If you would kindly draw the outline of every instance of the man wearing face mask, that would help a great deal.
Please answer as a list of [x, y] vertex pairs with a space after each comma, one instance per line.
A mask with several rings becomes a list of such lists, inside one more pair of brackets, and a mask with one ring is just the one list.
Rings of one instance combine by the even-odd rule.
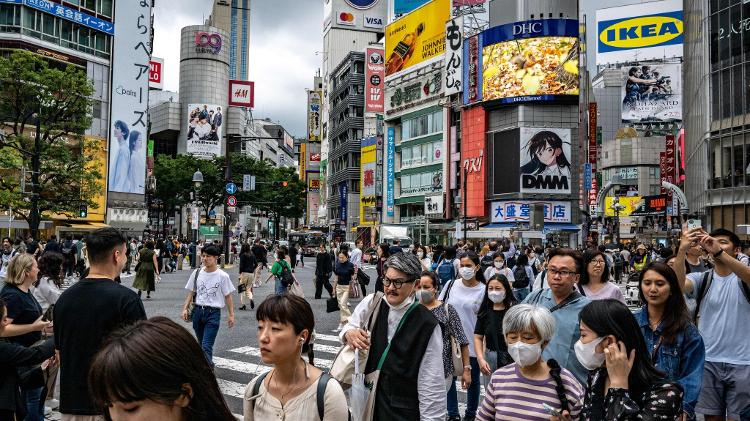
[[546, 273], [546, 284], [548, 288], [537, 290], [528, 295], [523, 302], [544, 307], [550, 311], [555, 319], [556, 325], [555, 333], [544, 351], [544, 359], [554, 359], [563, 367], [571, 371], [582, 382], [586, 381], [587, 371], [576, 358], [574, 347], [580, 336], [578, 314], [591, 301], [580, 294], [574, 287], [580, 276], [580, 272], [583, 265], [583, 258], [580, 253], [571, 249], [560, 248], [551, 250]]
[[[360, 328], [367, 323], [366, 314], [374, 298], [374, 294], [366, 297], [359, 303], [340, 334], [342, 342], [355, 348], [369, 350], [364, 374], [379, 370], [373, 420], [426, 420], [443, 421], [446, 413], [446, 403], [442, 355], [443, 347], [441, 333], [437, 319], [423, 306], [416, 302], [414, 295], [415, 287], [421, 272], [421, 265], [416, 255], [409, 253], [396, 253], [385, 262], [386, 271], [383, 281], [385, 296], [380, 305], [372, 333]], [[380, 361], [385, 352], [385, 360]]]

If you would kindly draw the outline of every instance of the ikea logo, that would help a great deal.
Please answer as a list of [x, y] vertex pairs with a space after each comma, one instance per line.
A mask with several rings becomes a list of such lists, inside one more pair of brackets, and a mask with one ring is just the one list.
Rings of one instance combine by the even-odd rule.
[[598, 22], [598, 53], [680, 44], [683, 44], [683, 28], [682, 11], [673, 12], [618, 19]]

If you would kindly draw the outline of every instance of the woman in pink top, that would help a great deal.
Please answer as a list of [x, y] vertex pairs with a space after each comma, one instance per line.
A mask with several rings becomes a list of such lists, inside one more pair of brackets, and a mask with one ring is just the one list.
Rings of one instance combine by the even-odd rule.
[[609, 281], [610, 268], [608, 266], [606, 257], [603, 252], [593, 249], [588, 249], [584, 254], [584, 269], [581, 274], [577, 287], [580, 293], [591, 300], [598, 300], [612, 298], [620, 301], [624, 304], [626, 304], [623, 294], [619, 287], [615, 284]]

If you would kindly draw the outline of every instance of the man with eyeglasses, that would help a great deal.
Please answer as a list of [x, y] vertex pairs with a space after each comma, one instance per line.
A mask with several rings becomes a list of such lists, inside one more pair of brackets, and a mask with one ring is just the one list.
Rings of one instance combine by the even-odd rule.
[[[384, 293], [377, 292], [366, 297], [359, 303], [340, 334], [341, 341], [357, 349], [369, 350], [364, 373], [369, 374], [380, 369], [375, 397], [374, 419], [387, 420], [426, 420], [441, 421], [445, 419], [447, 408], [442, 356], [443, 348], [441, 331], [437, 320], [427, 308], [419, 304], [414, 297], [415, 287], [422, 271], [421, 263], [416, 255], [409, 253], [397, 253], [386, 260], [383, 282]], [[366, 331], [371, 315], [374, 319], [371, 332]]]
[[525, 298], [523, 302], [544, 307], [550, 310], [556, 322], [555, 333], [543, 353], [544, 360], [555, 359], [559, 364], [572, 372], [585, 385], [588, 372], [580, 363], [576, 357], [574, 347], [580, 336], [579, 327], [579, 312], [591, 301], [576, 290], [575, 285], [578, 281], [583, 267], [583, 258], [579, 252], [571, 249], [557, 248], [550, 251], [546, 274], [546, 283], [548, 287], [533, 292]]

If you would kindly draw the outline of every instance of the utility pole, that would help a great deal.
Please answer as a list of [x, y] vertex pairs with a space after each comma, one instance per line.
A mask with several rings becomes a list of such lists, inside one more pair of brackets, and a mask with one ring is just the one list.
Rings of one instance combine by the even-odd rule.
[[41, 129], [40, 124], [40, 117], [38, 113], [34, 113], [33, 115], [36, 119], [36, 129], [34, 145], [34, 152], [32, 156], [32, 191], [30, 217], [30, 223], [31, 235], [35, 242], [38, 240], [38, 227], [40, 223], [39, 206], [39, 182], [40, 162], [41, 144], [40, 133]]

